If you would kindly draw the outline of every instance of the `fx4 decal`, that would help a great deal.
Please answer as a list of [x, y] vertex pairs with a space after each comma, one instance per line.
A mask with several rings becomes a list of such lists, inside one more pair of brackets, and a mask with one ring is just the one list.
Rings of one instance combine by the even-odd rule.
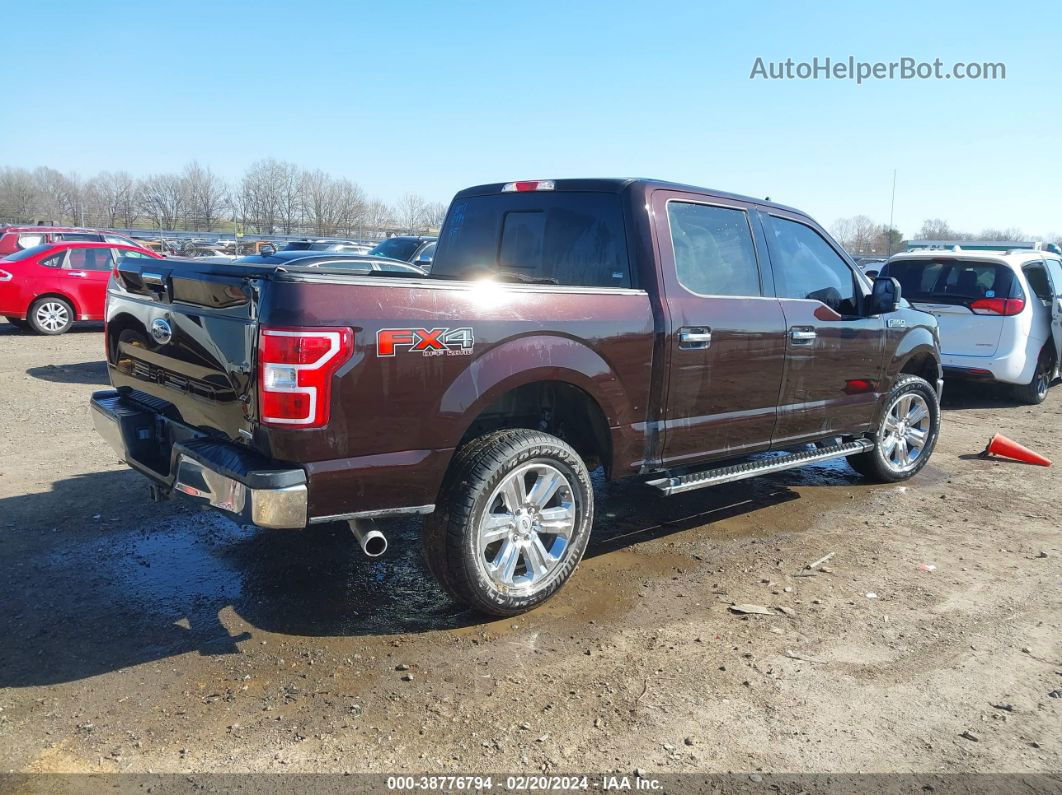
[[474, 344], [474, 335], [471, 327], [451, 328], [420, 329], [414, 328], [390, 329], [381, 329], [377, 331], [377, 357], [393, 357], [399, 349], [414, 352], [420, 352], [423, 356], [464, 355], [471, 355]]

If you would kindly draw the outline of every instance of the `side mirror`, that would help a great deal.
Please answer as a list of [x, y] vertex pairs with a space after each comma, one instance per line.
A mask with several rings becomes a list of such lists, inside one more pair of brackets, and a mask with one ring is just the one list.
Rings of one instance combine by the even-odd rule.
[[895, 311], [899, 305], [901, 294], [901, 285], [894, 277], [879, 277], [874, 280], [871, 295], [868, 300], [868, 315], [877, 315]]

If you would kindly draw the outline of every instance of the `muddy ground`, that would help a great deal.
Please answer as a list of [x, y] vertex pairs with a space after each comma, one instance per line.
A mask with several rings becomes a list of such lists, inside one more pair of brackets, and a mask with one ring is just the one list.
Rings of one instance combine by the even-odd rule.
[[[392, 527], [392, 551], [377, 561], [366, 560], [342, 526], [295, 533], [258, 531], [179, 503], [149, 503], [145, 481], [122, 466], [89, 426], [86, 398], [106, 383], [99, 327], [45, 339], [0, 326], [0, 771], [430, 771], [434, 772], [623, 771], [1056, 771], [1062, 770], [1062, 471], [974, 458], [995, 430], [1062, 460], [1062, 387], [1041, 408], [1018, 407], [990, 391], [949, 391], [941, 442], [926, 471], [902, 486], [866, 486], [844, 465], [824, 466], [667, 499], [633, 483], [599, 485], [596, 536], [574, 580], [546, 606], [517, 620], [490, 621], [457, 608], [428, 580], [419, 560], [416, 521]], [[733, 602], [768, 606], [773, 615], [736, 616], [727, 610]], [[804, 566], [832, 552], [825, 571], [805, 571]]]

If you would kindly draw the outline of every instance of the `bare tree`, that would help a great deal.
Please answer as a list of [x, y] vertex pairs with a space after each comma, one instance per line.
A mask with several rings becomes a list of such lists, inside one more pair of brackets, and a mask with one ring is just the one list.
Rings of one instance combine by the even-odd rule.
[[441, 227], [448, 209], [448, 205], [441, 202], [431, 202], [424, 206], [423, 217], [424, 224], [429, 230], [436, 231]]
[[1015, 227], [1010, 227], [1000, 230], [990, 228], [983, 230], [974, 238], [982, 241], [1018, 241], [1022, 240], [1026, 237], [1024, 232], [1020, 229]]
[[185, 167], [182, 177], [186, 187], [188, 204], [186, 224], [195, 230], [213, 230], [220, 220], [229, 202], [229, 191], [225, 182], [208, 167], [203, 167], [197, 161], [193, 161]]
[[261, 234], [273, 234], [278, 225], [283, 225], [286, 231], [290, 232], [298, 222], [301, 214], [300, 177], [296, 166], [270, 158], [254, 162], [241, 179], [239, 195], [239, 214]]
[[189, 202], [187, 186], [183, 178], [175, 174], [158, 174], [147, 178], [140, 185], [141, 210], [143, 215], [159, 228], [165, 230], [175, 229], [183, 218]]
[[41, 209], [50, 223], [79, 223], [82, 206], [81, 187], [76, 176], [63, 174], [57, 170], [46, 167], [39, 167], [34, 174], [42, 204]]
[[85, 200], [95, 224], [108, 227], [118, 226], [120, 222], [125, 226], [132, 226], [139, 214], [136, 181], [127, 173], [122, 171], [113, 173], [104, 171], [87, 182], [85, 188]]
[[916, 237], [923, 240], [946, 240], [957, 239], [956, 233], [947, 222], [941, 219], [926, 219], [923, 223]]
[[17, 223], [31, 223], [36, 219], [42, 203], [39, 187], [32, 174], [25, 169], [3, 168], [0, 172], [0, 218]]
[[883, 227], [864, 214], [852, 217], [839, 219], [834, 224], [831, 231], [836, 239], [849, 251], [855, 253], [869, 253], [874, 252], [882, 237]]
[[365, 201], [361, 189], [354, 183], [344, 178], [336, 179], [320, 170], [303, 172], [301, 179], [300, 194], [302, 201], [302, 212], [305, 219], [312, 227], [315, 233], [322, 236], [339, 234], [341, 230], [347, 232], [361, 224], [365, 211]]
[[395, 213], [387, 204], [378, 199], [373, 199], [366, 204], [363, 223], [366, 229], [370, 230], [374, 233], [381, 233], [386, 227], [393, 226], [395, 222]]
[[850, 250], [850, 242], [854, 237], [854, 218], [839, 218], [830, 226], [829, 230], [832, 235], [846, 250]]
[[336, 181], [339, 209], [337, 227], [349, 234], [355, 229], [363, 228], [366, 215], [367, 205], [363, 191], [357, 184], [344, 178]]
[[302, 218], [301, 171], [295, 164], [287, 162], [274, 162], [274, 178], [277, 186], [278, 206], [278, 216], [285, 234], [291, 234], [300, 223]]
[[415, 234], [423, 225], [425, 201], [418, 193], [406, 193], [400, 200], [397, 208], [399, 224], [410, 234]]

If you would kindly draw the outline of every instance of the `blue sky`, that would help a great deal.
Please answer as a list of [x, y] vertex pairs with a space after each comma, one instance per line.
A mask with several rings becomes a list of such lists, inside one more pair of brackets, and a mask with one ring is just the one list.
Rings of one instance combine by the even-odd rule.
[[[176, 169], [193, 158], [232, 178], [257, 158], [271, 156], [347, 176], [388, 201], [410, 190], [443, 202], [464, 185], [520, 178], [579, 176], [651, 176], [766, 197], [800, 207], [827, 224], [859, 212], [887, 222], [893, 168], [899, 169], [895, 225], [909, 235], [928, 217], [942, 217], [958, 229], [1017, 226], [1031, 233], [1062, 232], [1062, 5], [1056, 3], [795, 3], [452, 2], [186, 2], [178, 3], [17, 3], [4, 9], [5, 98], [0, 108], [0, 165], [54, 167], [86, 174], [120, 167], [138, 175]], [[1003, 61], [1008, 71], [1004, 81], [750, 81], [754, 60], [844, 58], [862, 60]]]

